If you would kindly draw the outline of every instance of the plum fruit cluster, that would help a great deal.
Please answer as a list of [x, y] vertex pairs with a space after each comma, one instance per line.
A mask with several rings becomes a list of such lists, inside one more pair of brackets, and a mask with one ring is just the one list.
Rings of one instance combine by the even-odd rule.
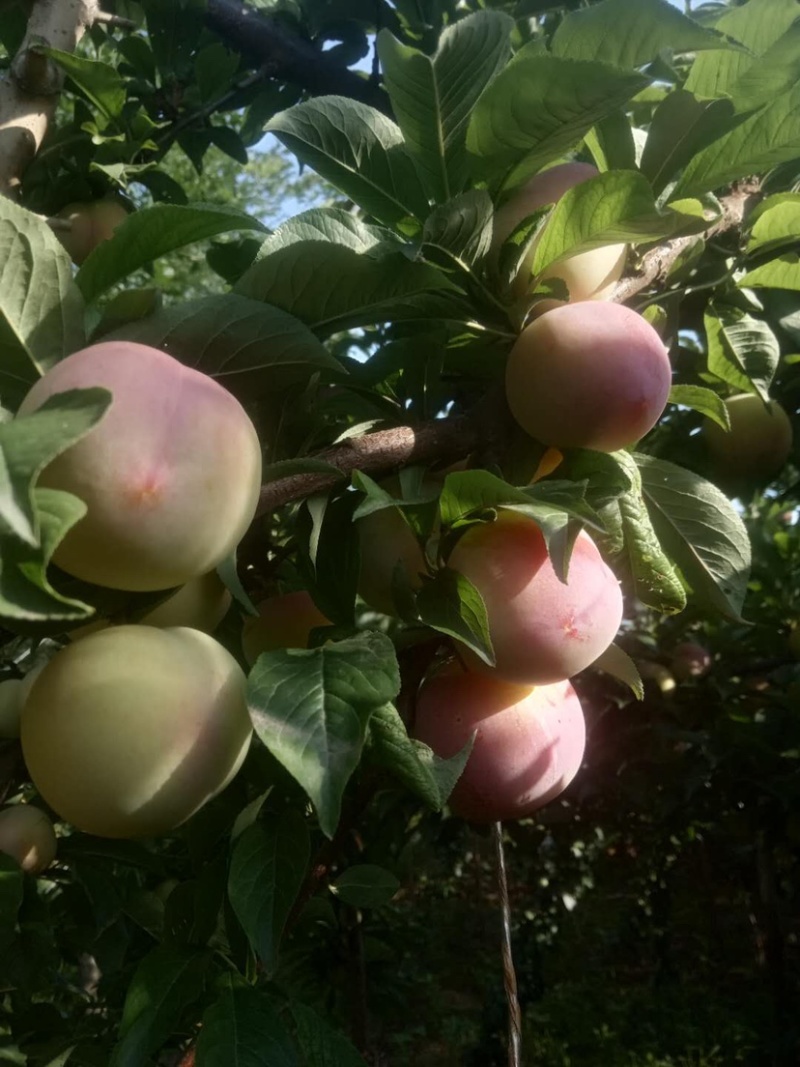
[[[230, 606], [230, 595], [215, 570], [233, 551], [254, 516], [261, 483], [261, 447], [252, 421], [237, 400], [213, 379], [146, 345], [112, 341], [85, 348], [58, 363], [34, 385], [19, 409], [23, 417], [57, 394], [74, 389], [102, 386], [111, 392], [111, 405], [96, 427], [45, 467], [38, 484], [73, 494], [86, 504], [86, 513], [67, 534], [55, 553], [55, 561], [68, 575], [116, 590], [164, 592], [163, 598], [132, 623], [113, 625], [101, 618], [71, 634], [72, 640], [39, 670], [0, 686], [0, 728], [5, 736], [20, 736], [26, 767], [42, 799], [64, 821], [85, 832], [115, 839], [163, 834], [180, 825], [229, 783], [243, 762], [252, 737], [243, 670], [231, 654], [210, 634]], [[0, 812], [0, 847], [33, 873], [52, 861], [56, 843], [48, 818], [38, 809], [24, 804]]]

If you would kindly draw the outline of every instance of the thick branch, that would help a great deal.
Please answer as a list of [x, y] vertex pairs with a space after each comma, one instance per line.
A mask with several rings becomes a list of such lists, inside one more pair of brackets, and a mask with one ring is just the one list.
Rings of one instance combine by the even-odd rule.
[[77, 0], [67, 3], [62, 0], [36, 0], [30, 14], [26, 35], [6, 77], [0, 81], [0, 195], [15, 195], [25, 169], [38, 151], [55, 110], [57, 98], [64, 76], [57, 65], [41, 51], [42, 45], [70, 53], [97, 16], [98, 10], [97, 0]]
[[[622, 279], [616, 286], [613, 296], [615, 302], [623, 303], [645, 289], [665, 280], [669, 272], [680, 256], [696, 239], [694, 235], [674, 239], [649, 250], [643, 257], [641, 265], [636, 274]], [[757, 181], [744, 181], [737, 184], [729, 195], [721, 199], [723, 214], [702, 236], [708, 240], [725, 232], [740, 227], [749, 208], [759, 195], [760, 187]]]
[[[356, 469], [370, 474], [381, 474], [411, 463], [453, 462], [478, 449], [484, 450], [503, 435], [508, 413], [504, 402], [495, 394], [490, 394], [469, 414], [449, 419], [438, 419], [412, 427], [402, 426], [350, 439], [313, 456], [340, 470], [342, 477], [349, 477]], [[623, 279], [616, 287], [613, 299], [621, 303], [664, 278], [672, 265], [695, 237], [680, 237], [653, 248], [644, 255], [641, 268], [635, 275]], [[331, 488], [341, 479], [329, 474], [299, 474], [268, 483], [261, 488], [259, 515], [283, 505]], [[707, 239], [740, 227], [748, 208], [760, 190], [754, 182], [742, 182], [727, 196], [722, 199], [723, 215], [702, 235]]]
[[207, 0], [206, 13], [206, 24], [232, 48], [256, 61], [273, 78], [299, 86], [313, 95], [343, 95], [371, 105], [383, 111], [389, 111], [388, 99], [383, 90], [372, 82], [345, 68], [333, 58], [317, 48], [310, 42], [293, 33], [275, 17], [255, 11], [239, 0]]

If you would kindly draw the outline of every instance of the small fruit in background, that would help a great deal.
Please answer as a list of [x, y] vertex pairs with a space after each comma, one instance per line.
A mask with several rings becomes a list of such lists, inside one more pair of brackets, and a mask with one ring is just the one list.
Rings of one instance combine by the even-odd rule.
[[110, 627], [69, 645], [54, 656], [37, 679], [23, 708], [21, 735], [23, 754], [30, 776], [43, 798], [63, 819], [82, 831], [106, 837], [123, 838], [164, 834], [177, 827], [226, 786], [239, 769], [248, 751], [252, 729], [245, 699], [245, 676], [236, 661], [215, 639], [199, 631], [185, 628], [165, 629], [134, 625]]
[[670, 666], [676, 678], [683, 680], [695, 677], [702, 677], [708, 673], [712, 665], [712, 657], [709, 651], [701, 645], [691, 642], [684, 642], [679, 644], [673, 649]]
[[650, 431], [663, 413], [670, 392], [672, 372], [667, 350], [657, 332], [636, 312], [618, 304], [585, 302], [556, 308], [536, 319], [519, 336], [510, 353], [506, 369], [506, 394], [512, 414], [524, 431], [543, 444], [559, 448], [584, 448], [610, 452], [627, 447]]
[[741, 489], [765, 483], [777, 474], [788, 459], [793, 443], [792, 425], [787, 413], [779, 403], [772, 401], [766, 406], [760, 397], [751, 394], [741, 394], [728, 398], [725, 402], [732, 428], [727, 432], [713, 420], [705, 419], [703, 431], [711, 463], [713, 476], [728, 487]]
[[264, 652], [286, 648], [307, 648], [311, 630], [320, 627], [331, 626], [330, 622], [317, 607], [306, 589], [270, 597], [257, 605], [259, 616], [248, 617], [243, 624], [242, 645], [245, 658], [250, 666], [254, 665], [259, 656]]
[[663, 694], [673, 691], [676, 687], [676, 681], [675, 677], [667, 667], [654, 661], [642, 660], [635, 663], [640, 676], [644, 682], [653, 682]]
[[372, 513], [358, 520], [358, 527], [361, 559], [358, 592], [369, 606], [385, 614], [392, 615], [397, 612], [392, 594], [392, 579], [396, 565], [401, 564], [412, 588], [419, 588], [422, 575], [428, 572], [423, 551], [413, 530], [397, 507], [388, 507]]
[[70, 203], [57, 213], [56, 218], [69, 223], [70, 229], [54, 229], [55, 234], [76, 265], [80, 266], [94, 249], [101, 243], [111, 237], [118, 226], [128, 218], [128, 210], [117, 200], [111, 197], [92, 201]]
[[0, 810], [0, 851], [12, 857], [26, 873], [38, 874], [47, 868], [55, 860], [57, 849], [57, 840], [53, 826], [47, 815], [38, 808], [27, 804], [19, 804]]
[[45, 664], [41, 663], [28, 672], [23, 678], [15, 679], [8, 679], [0, 683], [0, 739], [17, 739], [20, 735], [20, 727], [22, 711], [30, 691], [36, 679], [44, 668]]
[[[513, 683], [547, 684], [573, 676], [594, 662], [613, 641], [622, 619], [623, 601], [619, 583], [589, 535], [582, 531], [575, 540], [566, 584], [559, 579], [549, 558], [543, 534], [534, 521], [513, 511], [501, 511], [495, 522], [472, 525], [458, 541], [447, 564], [462, 574], [479, 590], [486, 608], [489, 632], [495, 655], [497, 676]], [[471, 653], [465, 655], [470, 665], [486, 670]]]
[[70, 575], [96, 584], [131, 591], [152, 591], [181, 585], [212, 570], [234, 551], [255, 513], [260, 491], [261, 450], [254, 426], [239, 402], [213, 379], [146, 345], [116, 341], [92, 345], [59, 362], [33, 386], [20, 407], [20, 414], [32, 413], [54, 394], [75, 388], [102, 387], [111, 391], [114, 399], [104, 418], [87, 435], [54, 460], [41, 474], [38, 485], [73, 493], [85, 502], [89, 512], [67, 534], [53, 558]]
[[523, 818], [561, 794], [580, 769], [585, 745], [585, 724], [580, 702], [571, 684], [565, 681], [538, 687], [516, 685], [491, 676], [468, 672], [456, 665], [448, 665], [423, 682], [417, 698], [413, 735], [444, 759], [460, 752], [475, 732], [474, 745], [463, 772], [450, 797], [449, 806], [454, 813], [470, 821], [481, 822]]
[[[539, 173], [513, 195], [495, 214], [492, 245], [497, 250], [523, 220], [549, 204], [554, 204], [571, 188], [598, 175], [597, 169], [588, 163], [571, 162], [557, 165]], [[547, 268], [539, 280], [560, 279], [567, 285], [571, 302], [608, 299], [624, 271], [627, 251], [625, 244], [612, 244], [569, 257]], [[533, 243], [521, 266], [514, 284], [514, 293], [521, 298], [532, 286], [532, 267], [537, 241]], [[559, 302], [547, 301], [548, 305], [554, 306]]]

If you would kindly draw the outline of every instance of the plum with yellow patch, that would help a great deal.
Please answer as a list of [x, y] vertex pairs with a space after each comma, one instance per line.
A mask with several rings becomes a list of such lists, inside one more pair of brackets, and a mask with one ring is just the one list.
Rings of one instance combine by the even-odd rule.
[[53, 826], [47, 815], [38, 808], [27, 804], [18, 804], [0, 811], [0, 851], [12, 857], [26, 873], [39, 874], [55, 860], [57, 849], [57, 840]]
[[96, 584], [131, 591], [151, 591], [181, 585], [213, 569], [232, 553], [253, 518], [260, 493], [261, 452], [255, 428], [239, 402], [212, 378], [188, 367], [159, 350], [135, 343], [115, 341], [98, 344], [77, 352], [56, 365], [28, 392], [19, 414], [32, 413], [54, 394], [75, 388], [104, 387], [114, 396], [105, 417], [83, 438], [60, 455], [43, 471], [39, 485], [69, 492], [85, 501], [88, 511], [58, 546], [53, 560], [71, 575]]
[[129, 625], [112, 627], [84, 638], [58, 652], [36, 680], [23, 710], [21, 736], [23, 753], [30, 776], [43, 798], [62, 818], [84, 832], [106, 837], [123, 838], [164, 834], [177, 827], [226, 786], [236, 774], [247, 753], [252, 731], [245, 698], [245, 675], [228, 651], [208, 634], [186, 628], [163, 629]]

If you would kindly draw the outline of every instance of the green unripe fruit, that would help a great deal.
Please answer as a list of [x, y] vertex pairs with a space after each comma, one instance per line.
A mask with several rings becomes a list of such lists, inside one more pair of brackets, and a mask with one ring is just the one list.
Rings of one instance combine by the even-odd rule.
[[254, 516], [260, 490], [261, 452], [254, 426], [237, 400], [214, 380], [152, 347], [126, 342], [106, 342], [83, 349], [54, 366], [27, 394], [19, 413], [33, 412], [54, 394], [76, 388], [101, 387], [111, 390], [114, 399], [103, 420], [85, 437], [53, 461], [40, 476], [39, 485], [73, 493], [85, 502], [89, 511], [66, 536], [53, 558], [69, 574], [97, 584], [132, 591], [165, 590], [211, 571], [232, 553]]
[[81, 265], [88, 256], [98, 245], [112, 236], [115, 230], [128, 216], [128, 212], [120, 202], [111, 198], [92, 201], [71, 203], [57, 213], [57, 218], [69, 222], [70, 230], [54, 230], [55, 234], [76, 265]]
[[740, 394], [725, 400], [731, 426], [729, 433], [712, 420], [705, 420], [704, 434], [712, 464], [713, 475], [722, 483], [735, 488], [762, 484], [776, 475], [787, 460], [792, 446], [793, 436], [792, 425], [786, 412], [775, 400], [766, 406], [759, 397], [752, 394]]
[[165, 834], [181, 824], [231, 781], [246, 756], [252, 732], [245, 697], [245, 675], [224, 647], [205, 633], [185, 628], [165, 629], [134, 625], [112, 627], [84, 638], [57, 653], [36, 681], [23, 710], [21, 734], [23, 753], [31, 778], [46, 802], [65, 820], [81, 830], [104, 837], [122, 838]]
[[50, 865], [55, 858], [57, 849], [57, 840], [52, 823], [45, 813], [38, 808], [25, 804], [19, 804], [0, 811], [0, 852], [10, 855], [26, 873], [38, 874]]

